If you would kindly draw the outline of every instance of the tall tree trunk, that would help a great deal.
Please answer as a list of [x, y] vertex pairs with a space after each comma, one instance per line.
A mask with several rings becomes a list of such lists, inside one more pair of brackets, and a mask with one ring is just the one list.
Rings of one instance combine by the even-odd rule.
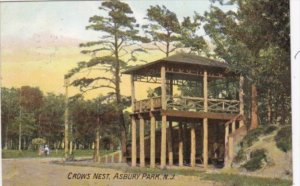
[[280, 121], [281, 125], [284, 125], [286, 120], [287, 112], [286, 104], [285, 99], [285, 95], [283, 94], [281, 98], [281, 109], [282, 107], [281, 112], [281, 123]]
[[251, 86], [251, 122], [250, 129], [254, 129], [258, 127], [258, 112], [257, 95], [257, 88], [255, 83], [252, 83]]
[[22, 125], [21, 118], [22, 112], [20, 108], [19, 114], [20, 118], [19, 125], [19, 145], [18, 150], [21, 151], [21, 147], [22, 135]]
[[4, 150], [7, 150], [8, 148], [8, 132], [9, 120], [9, 116], [8, 118], [5, 129], [5, 143]]
[[19, 143], [18, 150], [21, 151], [21, 143], [22, 139], [21, 141], [22, 135], [22, 130], [21, 121], [19, 124]]
[[122, 155], [123, 159], [122, 162], [125, 162], [126, 154], [127, 150], [126, 146], [127, 142], [126, 137], [126, 129], [124, 117], [122, 108], [120, 108], [122, 105], [120, 87], [120, 69], [119, 52], [118, 35], [115, 35], [115, 40], [114, 44], [115, 52], [116, 63], [115, 76], [115, 85], [116, 99], [118, 106], [118, 115], [119, 123], [121, 134], [121, 145]]

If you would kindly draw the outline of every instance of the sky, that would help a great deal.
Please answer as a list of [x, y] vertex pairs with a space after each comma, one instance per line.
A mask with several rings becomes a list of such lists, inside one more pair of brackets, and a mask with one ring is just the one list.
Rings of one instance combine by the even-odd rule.
[[[84, 29], [88, 24], [89, 17], [96, 15], [100, 12], [98, 8], [102, 3], [98, 1], [58, 1], [48, 2], [4, 2], [0, 3], [0, 34], [1, 38], [0, 42], [1, 46], [0, 54], [2, 86], [7, 87], [20, 87], [24, 85], [37, 86], [44, 92], [64, 93], [63, 81], [63, 77], [68, 71], [76, 66], [77, 62], [84, 60], [89, 60], [88, 56], [81, 54], [78, 45], [87, 41], [95, 41], [102, 35], [94, 31]], [[201, 14], [209, 10], [211, 3], [207, 0], [159, 0], [130, 0], [126, 1], [132, 9], [137, 22], [141, 24], [146, 23], [144, 18], [147, 10], [151, 5], [164, 5], [169, 9], [177, 14], [180, 21], [185, 16], [193, 16], [195, 11]], [[129, 85], [129, 77], [122, 76], [122, 80], [121, 90], [124, 95], [130, 95]], [[158, 53], [150, 57], [144, 56], [150, 60], [155, 60], [164, 56]], [[234, 7], [228, 6], [222, 6], [225, 11]], [[75, 94], [77, 90], [73, 87], [70, 94]], [[105, 91], [96, 94], [105, 94]], [[93, 93], [91, 97], [96, 96]]]

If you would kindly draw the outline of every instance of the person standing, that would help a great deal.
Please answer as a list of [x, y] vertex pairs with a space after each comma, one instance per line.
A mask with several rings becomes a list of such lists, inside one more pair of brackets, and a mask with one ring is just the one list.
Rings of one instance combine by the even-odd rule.
[[47, 157], [50, 153], [50, 150], [48, 146], [49, 145], [45, 145], [44, 152]]

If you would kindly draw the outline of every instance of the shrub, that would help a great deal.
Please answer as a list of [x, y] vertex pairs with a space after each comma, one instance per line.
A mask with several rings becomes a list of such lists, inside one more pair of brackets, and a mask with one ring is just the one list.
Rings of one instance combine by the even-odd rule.
[[36, 150], [37, 148], [38, 150], [38, 146], [44, 144], [45, 142], [46, 141], [42, 138], [35, 138], [33, 139], [32, 140], [32, 144]]
[[239, 163], [245, 160], [246, 160], [246, 155], [243, 149], [240, 149], [234, 159], [234, 162]]
[[276, 130], [278, 128], [276, 126], [272, 125], [271, 125], [266, 128], [265, 129], [263, 132], [265, 134], [269, 134]]
[[255, 128], [257, 129], [250, 130], [247, 134], [243, 139], [242, 142], [242, 146], [246, 145], [246, 147], [250, 147], [253, 143], [253, 142], [257, 141], [259, 136], [263, 133], [263, 128]]
[[245, 163], [245, 164], [241, 166], [247, 169], [246, 170], [250, 171], [254, 171], [260, 169], [262, 166], [262, 161], [265, 160], [266, 162], [266, 156], [265, 152], [266, 153], [265, 149], [258, 149], [254, 151], [253, 150], [250, 154], [250, 157], [251, 159]]
[[292, 147], [292, 143], [291, 128], [292, 127], [288, 126], [280, 129], [275, 137], [276, 145], [279, 149], [285, 152], [290, 151]]

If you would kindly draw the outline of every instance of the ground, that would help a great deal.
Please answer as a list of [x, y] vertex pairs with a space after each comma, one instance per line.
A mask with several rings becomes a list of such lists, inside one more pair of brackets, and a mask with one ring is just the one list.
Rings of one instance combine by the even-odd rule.
[[[3, 185], [6, 186], [42, 186], [40, 185], [47, 186], [64, 186], [71, 185], [69, 186], [101, 185], [126, 185], [130, 186], [135, 185], [176, 185], [180, 186], [189, 185], [214, 186], [223, 184], [212, 181], [203, 180], [199, 177], [195, 176], [186, 176], [176, 175], [173, 180], [142, 180], [144, 179], [132, 180], [118, 179], [112, 180], [112, 177], [117, 173], [121, 174], [125, 172], [119, 170], [106, 168], [76, 166], [53, 164], [53, 158], [45, 158], [41, 159], [31, 158], [25, 159], [2, 159], [3, 181]], [[96, 173], [107, 174], [111, 174], [110, 179], [68, 179], [68, 176], [74, 175], [74, 173], [79, 173], [82, 175], [90, 173], [92, 174]]]

